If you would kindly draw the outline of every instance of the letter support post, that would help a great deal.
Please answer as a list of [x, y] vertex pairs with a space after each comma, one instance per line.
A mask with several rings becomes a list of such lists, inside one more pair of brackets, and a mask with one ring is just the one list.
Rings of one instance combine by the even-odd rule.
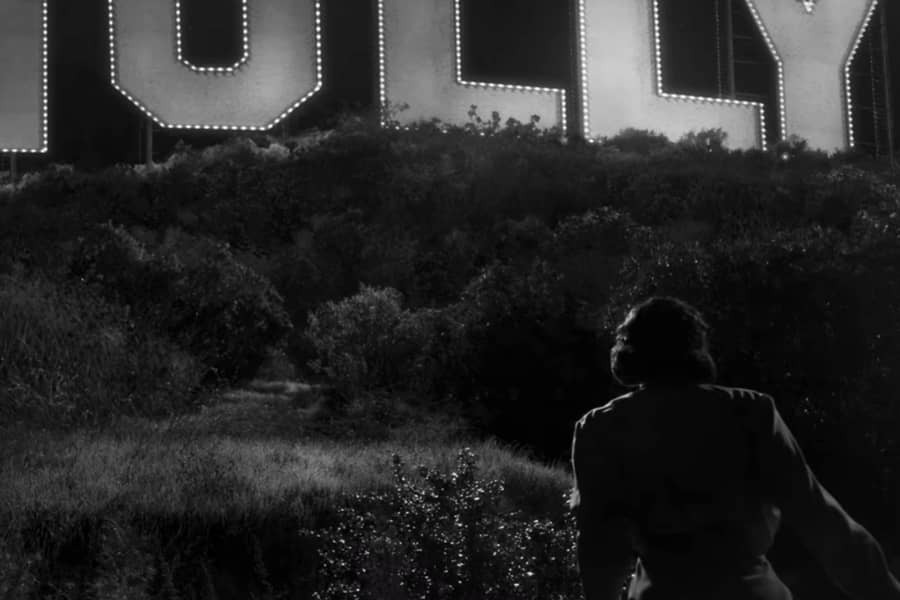
[[149, 117], [145, 117], [145, 163], [148, 167], [153, 165], [153, 135], [154, 131], [153, 127], [154, 125], [153, 120]]
[[887, 5], [886, 3], [880, 7], [880, 35], [882, 47], [882, 63], [887, 125], [888, 150], [890, 166], [892, 171], [896, 170], [894, 140], [894, 123], [891, 70], [889, 54], [889, 47], [887, 17]]

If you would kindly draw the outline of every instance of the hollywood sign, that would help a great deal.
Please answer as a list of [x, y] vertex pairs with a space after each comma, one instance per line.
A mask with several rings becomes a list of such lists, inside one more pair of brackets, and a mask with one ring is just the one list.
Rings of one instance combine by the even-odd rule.
[[[830, 151], [854, 146], [849, 67], [879, 0], [744, 0], [775, 61], [777, 72], [777, 123], [767, 123], [762, 103], [668, 93], [662, 84], [659, 0], [577, 0], [578, 86], [580, 121], [585, 139], [612, 135], [627, 127], [656, 130], [676, 139], [688, 131], [719, 127], [727, 133], [730, 148], [765, 148], [767, 127], [775, 127], [780, 138], [795, 134], [808, 140], [810, 146]], [[181, 0], [108, 0], [110, 83], [148, 117], [162, 127], [180, 129], [258, 131], [270, 129], [316, 94], [322, 87], [322, 27], [319, 0], [243, 0], [243, 56], [228, 68], [192, 65], [182, 54]], [[394, 117], [403, 124], [436, 118], [451, 125], [468, 122], [468, 108], [475, 104], [484, 115], [494, 111], [527, 122], [533, 114], [540, 116], [540, 126], [567, 128], [566, 90], [464, 80], [461, 67], [460, 0], [377, 0], [379, 99], [382, 107], [405, 104], [410, 107]], [[48, 116], [48, 0], [0, 0], [0, 56], [12, 57], [0, 71], [0, 149], [4, 152], [47, 152], [49, 145]]]

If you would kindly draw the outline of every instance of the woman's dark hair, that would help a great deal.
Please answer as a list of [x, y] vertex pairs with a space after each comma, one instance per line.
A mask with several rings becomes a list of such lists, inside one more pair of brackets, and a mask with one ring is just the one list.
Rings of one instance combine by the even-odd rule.
[[624, 321], [616, 328], [616, 342], [610, 353], [612, 374], [619, 383], [629, 387], [651, 383], [708, 383], [716, 380], [717, 372], [715, 363], [709, 352], [707, 334], [709, 327], [699, 311], [682, 300], [670, 297], [651, 297], [630, 310]]

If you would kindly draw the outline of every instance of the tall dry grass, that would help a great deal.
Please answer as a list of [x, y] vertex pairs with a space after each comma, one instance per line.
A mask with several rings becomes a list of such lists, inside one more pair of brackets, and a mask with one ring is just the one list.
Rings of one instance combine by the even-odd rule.
[[0, 276], [0, 423], [18, 422], [45, 425], [70, 425], [76, 423], [97, 423], [115, 414], [169, 414], [188, 401], [199, 382], [199, 371], [193, 358], [158, 336], [143, 330], [130, 320], [126, 309], [106, 303], [92, 288], [77, 282], [60, 283], [40, 275], [27, 275], [19, 271]]
[[[185, 581], [202, 575], [209, 591], [205, 597], [247, 597], [250, 589], [257, 598], [274, 598], [272, 585], [296, 590], [312, 584], [291, 580], [290, 569], [311, 575], [313, 542], [300, 536], [300, 527], [314, 530], [332, 524], [339, 509], [351, 503], [354, 494], [387, 491], [393, 486], [392, 455], [401, 455], [411, 476], [421, 466], [453, 470], [459, 448], [466, 444], [474, 449], [482, 476], [506, 481], [505, 507], [538, 518], [562, 515], [568, 475], [564, 469], [532, 462], [526, 454], [491, 441], [455, 440], [449, 435], [422, 439], [412, 428], [396, 427], [388, 439], [364, 441], [332, 440], [314, 429], [307, 439], [284, 439], [235, 435], [231, 424], [213, 411], [167, 420], [128, 419], [104, 428], [82, 428], [63, 435], [50, 431], [33, 431], [17, 445], [7, 445], [0, 464], [0, 598], [173, 598], [186, 593]], [[232, 398], [234, 407], [247, 402], [247, 413], [258, 407], [260, 392], [247, 392]], [[251, 563], [246, 573], [234, 574], [225, 559]], [[188, 567], [183, 561], [201, 561], [200, 566]], [[64, 556], [75, 548], [76, 558]]]
[[417, 443], [401, 440], [353, 443], [323, 439], [300, 441], [239, 439], [214, 434], [194, 436], [170, 430], [109, 434], [98, 432], [77, 432], [66, 436], [32, 433], [28, 447], [6, 455], [0, 463], [0, 512], [7, 515], [37, 511], [100, 514], [111, 506], [124, 506], [136, 513], [147, 511], [171, 515], [238, 514], [263, 514], [286, 499], [321, 498], [329, 502], [354, 493], [388, 488], [392, 483], [391, 455], [398, 452], [409, 465], [452, 469], [458, 449], [465, 444], [473, 448], [485, 477], [496, 477], [507, 482], [509, 507], [525, 510], [530, 514], [561, 515], [568, 474], [562, 467], [533, 462], [527, 455], [493, 441]]

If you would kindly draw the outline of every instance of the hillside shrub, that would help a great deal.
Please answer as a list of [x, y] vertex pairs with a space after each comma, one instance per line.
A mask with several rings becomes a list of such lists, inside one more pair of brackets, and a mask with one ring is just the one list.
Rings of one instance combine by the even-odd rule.
[[45, 278], [17, 274], [0, 277], [0, 379], [2, 383], [0, 413], [6, 421], [22, 420], [49, 425], [99, 422], [116, 415], [151, 415], [168, 414], [189, 404], [203, 374], [202, 366], [195, 359], [164, 338], [134, 322], [121, 306], [108, 302], [89, 286], [77, 282], [57, 283]]
[[174, 257], [161, 257], [152, 253], [123, 227], [108, 222], [94, 227], [87, 235], [80, 238], [72, 253], [68, 266], [70, 276], [98, 288], [107, 300], [127, 307], [150, 323], [160, 326], [169, 320], [178, 280], [183, 277], [183, 267]]
[[627, 213], [639, 224], [647, 226], [663, 226], [673, 221], [695, 216], [693, 206], [703, 198], [697, 193], [708, 190], [702, 184], [713, 176], [698, 173], [688, 168], [674, 168], [659, 170], [650, 168], [630, 175], [612, 206], [617, 209]]
[[534, 217], [499, 222], [495, 229], [496, 255], [504, 258], [484, 267], [466, 286], [456, 302], [419, 315], [429, 323], [425, 329], [430, 334], [417, 360], [416, 379], [422, 389], [437, 398], [451, 397], [453, 402], [465, 405], [469, 416], [486, 432], [529, 446], [547, 457], [560, 458], [568, 449], [573, 421], [611, 387], [606, 362], [607, 340], [597, 335], [596, 316], [616, 286], [623, 260], [653, 238], [649, 230], [615, 209], [603, 208], [564, 218], [552, 230]]
[[[272, 283], [285, 299], [285, 308], [292, 323], [307, 323], [310, 312], [324, 302], [334, 299], [320, 283], [326, 276], [317, 266], [314, 260], [291, 251], [287, 251], [275, 258], [276, 265], [270, 275]], [[284, 351], [298, 373], [302, 373], [306, 377], [316, 377], [315, 372], [309, 367], [309, 363], [316, 358], [316, 351], [305, 332], [306, 327], [296, 327], [287, 335]]]
[[187, 268], [185, 277], [178, 282], [176, 300], [187, 309], [182, 311], [179, 318], [169, 324], [169, 332], [178, 332], [174, 338], [211, 364], [211, 377], [231, 383], [248, 380], [253, 377], [271, 350], [282, 349], [286, 335], [294, 328], [283, 306], [284, 299], [266, 278], [238, 261], [227, 245], [216, 244], [197, 266]]
[[467, 259], [472, 258], [461, 255], [457, 252], [458, 248], [445, 247], [425, 251], [412, 259], [412, 270], [411, 301], [421, 306], [442, 306], [454, 300], [458, 295], [460, 284], [467, 280], [466, 275], [473, 265]]
[[521, 219], [506, 219], [499, 222], [493, 227], [492, 238], [495, 244], [494, 257], [498, 260], [505, 262], [523, 262], [527, 264], [543, 254], [552, 237], [553, 233], [546, 223], [533, 215], [528, 215]]
[[497, 480], [483, 480], [478, 476], [476, 455], [464, 448], [458, 455], [456, 469], [450, 473], [420, 467], [418, 482], [405, 476], [401, 457], [393, 455], [394, 485], [389, 491], [355, 496], [350, 506], [341, 509], [336, 524], [330, 529], [301, 532], [319, 543], [316, 600], [385, 600], [415, 597], [442, 600], [474, 598], [494, 599], [573, 598], [581, 594], [575, 559], [575, 530], [571, 516], [561, 523], [546, 519], [528, 520], [518, 513], [505, 508], [502, 501], [503, 483]]
[[607, 302], [610, 295], [616, 287], [623, 261], [629, 256], [640, 254], [660, 234], [645, 226], [638, 225], [628, 213], [608, 207], [601, 207], [579, 214], [575, 214], [561, 220], [553, 230], [552, 239], [544, 252], [561, 276], [560, 283], [565, 294], [573, 300], [579, 313], [579, 319], [585, 323], [593, 321], [595, 312]]
[[[639, 223], [656, 226], [687, 218], [709, 226], [708, 237], [742, 235], [789, 220], [795, 225], [845, 223], [862, 204], [874, 200], [861, 185], [839, 185], [817, 175], [842, 163], [840, 157], [804, 162], [807, 152], [798, 146], [796, 158], [780, 162], [774, 154], [735, 152], [691, 154], [651, 132], [625, 131], [602, 145], [557, 142], [552, 135], [527, 134], [513, 126], [483, 137], [450, 127], [443, 135], [427, 125], [407, 131], [385, 130], [362, 119], [346, 119], [337, 131], [310, 135], [314, 141], [285, 154], [286, 146], [242, 139], [199, 151], [181, 148], [167, 161], [151, 168], [122, 166], [88, 174], [65, 167], [48, 168], [14, 191], [0, 191], [0, 253], [47, 272], [67, 263], [70, 245], [97, 223], [111, 221], [127, 228], [144, 227], [160, 236], [171, 227], [181, 227], [190, 235], [228, 242], [232, 248], [274, 256], [287, 256], [296, 234], [315, 229], [314, 251], [303, 256], [322, 276], [317, 283], [280, 288], [287, 305], [308, 307], [290, 311], [294, 322], [304, 322], [309, 308], [325, 300], [335, 300], [353, 293], [360, 282], [400, 289], [414, 306], [447, 304], [476, 272], [498, 255], [491, 236], [494, 226], [505, 219], [518, 222], [530, 216], [550, 228], [564, 218], [608, 205], [627, 213]], [[436, 242], [457, 230], [477, 242], [472, 254], [458, 255]], [[714, 129], [686, 136], [700, 144], [717, 139]], [[428, 297], [433, 290], [440, 302]]]
[[682, 136], [676, 144], [677, 148], [695, 155], [707, 153], [714, 153], [721, 152], [726, 149], [727, 132], [720, 128], [706, 129], [698, 131], [691, 131]]
[[448, 397], [465, 408], [468, 416], [482, 431], [531, 447], [546, 457], [559, 458], [571, 434], [571, 425], [585, 406], [596, 398], [596, 390], [607, 388], [607, 376], [600, 367], [600, 350], [594, 330], [579, 322], [573, 306], [562, 288], [560, 275], [545, 260], [536, 260], [527, 265], [491, 264], [468, 284], [458, 302], [430, 314], [429, 340], [422, 348], [417, 369], [424, 387], [437, 397]]
[[361, 261], [366, 242], [365, 241], [367, 230], [361, 210], [351, 210], [342, 213], [322, 215], [313, 229], [313, 247], [320, 264], [327, 266], [335, 279], [342, 281], [350, 278]]
[[[377, 223], [366, 223], [363, 211], [354, 209], [345, 212], [314, 215], [306, 228], [294, 232], [292, 244], [272, 255], [268, 276], [286, 300], [285, 307], [293, 323], [306, 323], [312, 310], [327, 301], [338, 301], [356, 293], [361, 283], [374, 287], [400, 289], [408, 297], [416, 293], [418, 266], [429, 253], [420, 251], [417, 236], [408, 230]], [[291, 359], [300, 370], [315, 376], [308, 368], [309, 362], [315, 359], [315, 352], [303, 330], [299, 329], [288, 335], [286, 350]]]
[[615, 135], [607, 138], [603, 140], [604, 145], [616, 148], [622, 152], [647, 156], [671, 148], [672, 144], [668, 137], [663, 134], [652, 131], [633, 128], [625, 128]]
[[358, 293], [337, 302], [326, 302], [310, 314], [305, 334], [317, 354], [311, 365], [316, 370], [327, 375], [344, 390], [353, 391], [399, 386], [409, 377], [409, 370], [424, 336], [420, 323], [404, 308], [402, 295], [396, 290], [389, 288], [377, 288], [361, 285]]
[[187, 264], [182, 263], [177, 250], [163, 248], [160, 253], [151, 252], [122, 227], [108, 223], [96, 227], [90, 236], [81, 239], [69, 265], [69, 276], [98, 287], [107, 300], [124, 306], [147, 326], [168, 337], [186, 350], [194, 354], [209, 366], [206, 379], [234, 382], [251, 378], [272, 349], [277, 349], [292, 326], [283, 306], [283, 300], [267, 279], [237, 261], [228, 247], [210, 240], [199, 239], [190, 247], [191, 253], [184, 254]]

